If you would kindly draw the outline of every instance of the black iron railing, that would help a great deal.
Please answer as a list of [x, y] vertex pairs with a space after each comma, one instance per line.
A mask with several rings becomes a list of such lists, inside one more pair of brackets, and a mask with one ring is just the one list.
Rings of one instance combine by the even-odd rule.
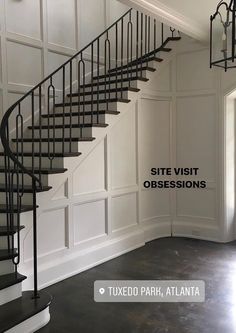
[[[173, 38], [179, 38], [179, 33], [173, 29], [165, 26], [154, 19], [135, 10], [131, 9], [89, 44], [77, 53], [34, 87], [7, 110], [3, 117], [0, 130], [2, 144], [4, 149], [3, 165], [5, 174], [5, 193], [6, 225], [8, 232], [8, 251], [13, 254], [13, 262], [17, 270], [20, 258], [20, 213], [29, 210], [33, 210], [34, 292], [34, 297], [38, 297], [37, 276], [37, 210], [36, 193], [45, 189], [45, 174], [61, 172], [57, 168], [57, 158], [75, 153], [78, 148], [73, 143], [88, 139], [84, 134], [87, 127], [99, 125], [103, 122], [101, 115], [108, 111], [111, 102], [122, 101], [128, 88], [135, 87], [137, 80], [145, 80], [145, 70], [148, 66], [150, 60], [157, 56], [160, 51], [164, 50], [167, 40]], [[17, 229], [16, 239], [11, 231]]]

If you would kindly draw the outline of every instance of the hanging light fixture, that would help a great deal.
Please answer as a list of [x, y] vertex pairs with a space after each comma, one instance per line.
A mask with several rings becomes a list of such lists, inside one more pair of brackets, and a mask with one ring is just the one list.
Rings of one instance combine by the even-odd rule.
[[231, 0], [227, 2], [223, 0], [221, 0], [218, 5], [214, 14], [210, 18], [210, 67], [215, 66], [224, 68], [226, 72], [229, 68], [236, 68], [235, 39], [235, 30], [236, 0]]

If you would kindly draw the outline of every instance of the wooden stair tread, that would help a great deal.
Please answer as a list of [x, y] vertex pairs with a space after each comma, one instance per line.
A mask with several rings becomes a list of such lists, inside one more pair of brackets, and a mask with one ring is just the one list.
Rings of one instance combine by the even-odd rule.
[[[13, 208], [13, 212], [16, 213], [23, 213], [31, 211], [33, 211], [33, 206], [31, 205], [21, 205], [18, 209], [17, 205], [14, 205]], [[3, 214], [11, 212], [7, 209], [7, 205], [3, 204], [0, 204], [0, 214]]]
[[[28, 142], [30, 143], [34, 141], [35, 142], [54, 142], [63, 142], [64, 139], [64, 142], [86, 142], [93, 141], [96, 139], [92, 137], [83, 137], [81, 138], [77, 137], [73, 137], [71, 138], [58, 138], [52, 139], [44, 138], [38, 139], [40, 138], [23, 138], [23, 140], [21, 139], [18, 140], [19, 142], [23, 141], [24, 142]], [[13, 142], [16, 142], [17, 140], [16, 139], [12, 139]]]
[[111, 68], [113, 69], [109, 70], [110, 73], [115, 72], [118, 70], [122, 70], [120, 69], [125, 68], [137, 66], [137, 64], [140, 65], [144, 63], [155, 61], [160, 63], [161, 61], [162, 63], [163, 59], [155, 56], [154, 56], [140, 60], [134, 60], [128, 64], [127, 64], [123, 66], [124, 67], [120, 66], [116, 68]]
[[103, 111], [88, 111], [77, 113], [79, 112], [71, 112], [73, 113], [68, 112], [62, 113], [64, 112], [58, 112], [54, 114], [46, 114], [42, 115], [42, 118], [50, 118], [64, 117], [70, 117], [70, 116], [74, 117], [78, 117], [80, 113], [80, 115], [82, 118], [84, 114], [86, 116], [91, 116], [96, 117], [99, 115], [104, 115], [106, 114], [117, 115], [121, 113], [118, 111], [106, 111], [102, 110]]
[[[37, 174], [53, 174], [64, 173], [68, 170], [65, 168], [40, 168], [40, 169], [36, 167], [34, 169], [34, 173]], [[17, 172], [21, 173], [21, 170], [18, 170], [12, 167], [10, 167], [10, 171], [13, 172]], [[0, 166], [0, 173], [4, 173], [5, 172], [5, 168], [2, 166]], [[32, 168], [27, 167], [25, 168], [29, 171], [32, 171]]]
[[12, 274], [8, 274], [0, 276], [0, 290], [2, 290], [9, 287], [14, 285], [20, 283], [26, 279], [26, 276], [22, 275], [18, 273], [10, 273]]
[[144, 66], [144, 67], [136, 69], [136, 68], [134, 69], [122, 70], [123, 67], [121, 67], [121, 71], [116, 72], [109, 72], [106, 74], [93, 77], [94, 80], [98, 80], [115, 76], [122, 76], [120, 75], [128, 76], [128, 74], [137, 73], [137, 71], [140, 72], [144, 71], [148, 71], [155, 72], [156, 70], [155, 68], [147, 66]]
[[104, 124], [95, 123], [93, 124], [77, 124], [55, 125], [45, 125], [37, 126], [39, 125], [32, 127], [34, 126], [31, 126], [27, 127], [31, 130], [33, 129], [40, 130], [40, 128], [43, 129], [54, 129], [73, 128], [85, 128], [100, 127], [104, 128], [108, 126], [109, 125], [104, 123]]
[[40, 292], [40, 297], [36, 299], [32, 299], [33, 294], [32, 291], [22, 292], [22, 297], [0, 306], [0, 333], [2, 333], [12, 328], [37, 314], [42, 311], [46, 309], [51, 303], [52, 299], [50, 295], [43, 291]]
[[[72, 157], [77, 157], [81, 155], [81, 153], [79, 152], [66, 152], [64, 153], [55, 153], [54, 156], [55, 158]], [[45, 152], [34, 152], [34, 156], [37, 157], [43, 156], [41, 157], [47, 158], [49, 157], [49, 153]], [[32, 157], [32, 152], [23, 152], [23, 155], [20, 151], [19, 156]], [[0, 156], [5, 156], [5, 154], [4, 153], [0, 153]], [[14, 155], [18, 155], [16, 154], [18, 153], [14, 152], [13, 151]]]
[[[15, 234], [18, 230], [17, 226], [16, 226], [9, 228], [6, 226], [0, 226], [0, 236], [6, 236]], [[24, 229], [24, 226], [20, 226], [20, 230]], [[1, 281], [1, 277], [0, 275], [0, 279]]]

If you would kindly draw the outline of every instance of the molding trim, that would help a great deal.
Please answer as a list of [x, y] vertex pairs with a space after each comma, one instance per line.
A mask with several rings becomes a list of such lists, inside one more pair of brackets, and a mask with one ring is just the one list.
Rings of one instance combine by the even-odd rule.
[[160, 21], [177, 29], [191, 37], [192, 37], [200, 41], [206, 42], [208, 39], [208, 34], [198, 25], [200, 24], [195, 23], [188, 18], [180, 14], [180, 13], [161, 3], [157, 0], [118, 0], [122, 3], [131, 7], [135, 8], [152, 15], [156, 16]]

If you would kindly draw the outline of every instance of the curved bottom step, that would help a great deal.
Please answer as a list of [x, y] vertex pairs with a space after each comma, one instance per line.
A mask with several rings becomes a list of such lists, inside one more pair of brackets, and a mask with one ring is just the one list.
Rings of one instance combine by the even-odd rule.
[[23, 292], [22, 297], [1, 306], [0, 307], [0, 332], [11, 333], [31, 333], [37, 331], [48, 323], [50, 319], [49, 307], [52, 299], [50, 295], [45, 292], [40, 292], [40, 298], [36, 299], [32, 299], [33, 294], [31, 290], [26, 292]]

